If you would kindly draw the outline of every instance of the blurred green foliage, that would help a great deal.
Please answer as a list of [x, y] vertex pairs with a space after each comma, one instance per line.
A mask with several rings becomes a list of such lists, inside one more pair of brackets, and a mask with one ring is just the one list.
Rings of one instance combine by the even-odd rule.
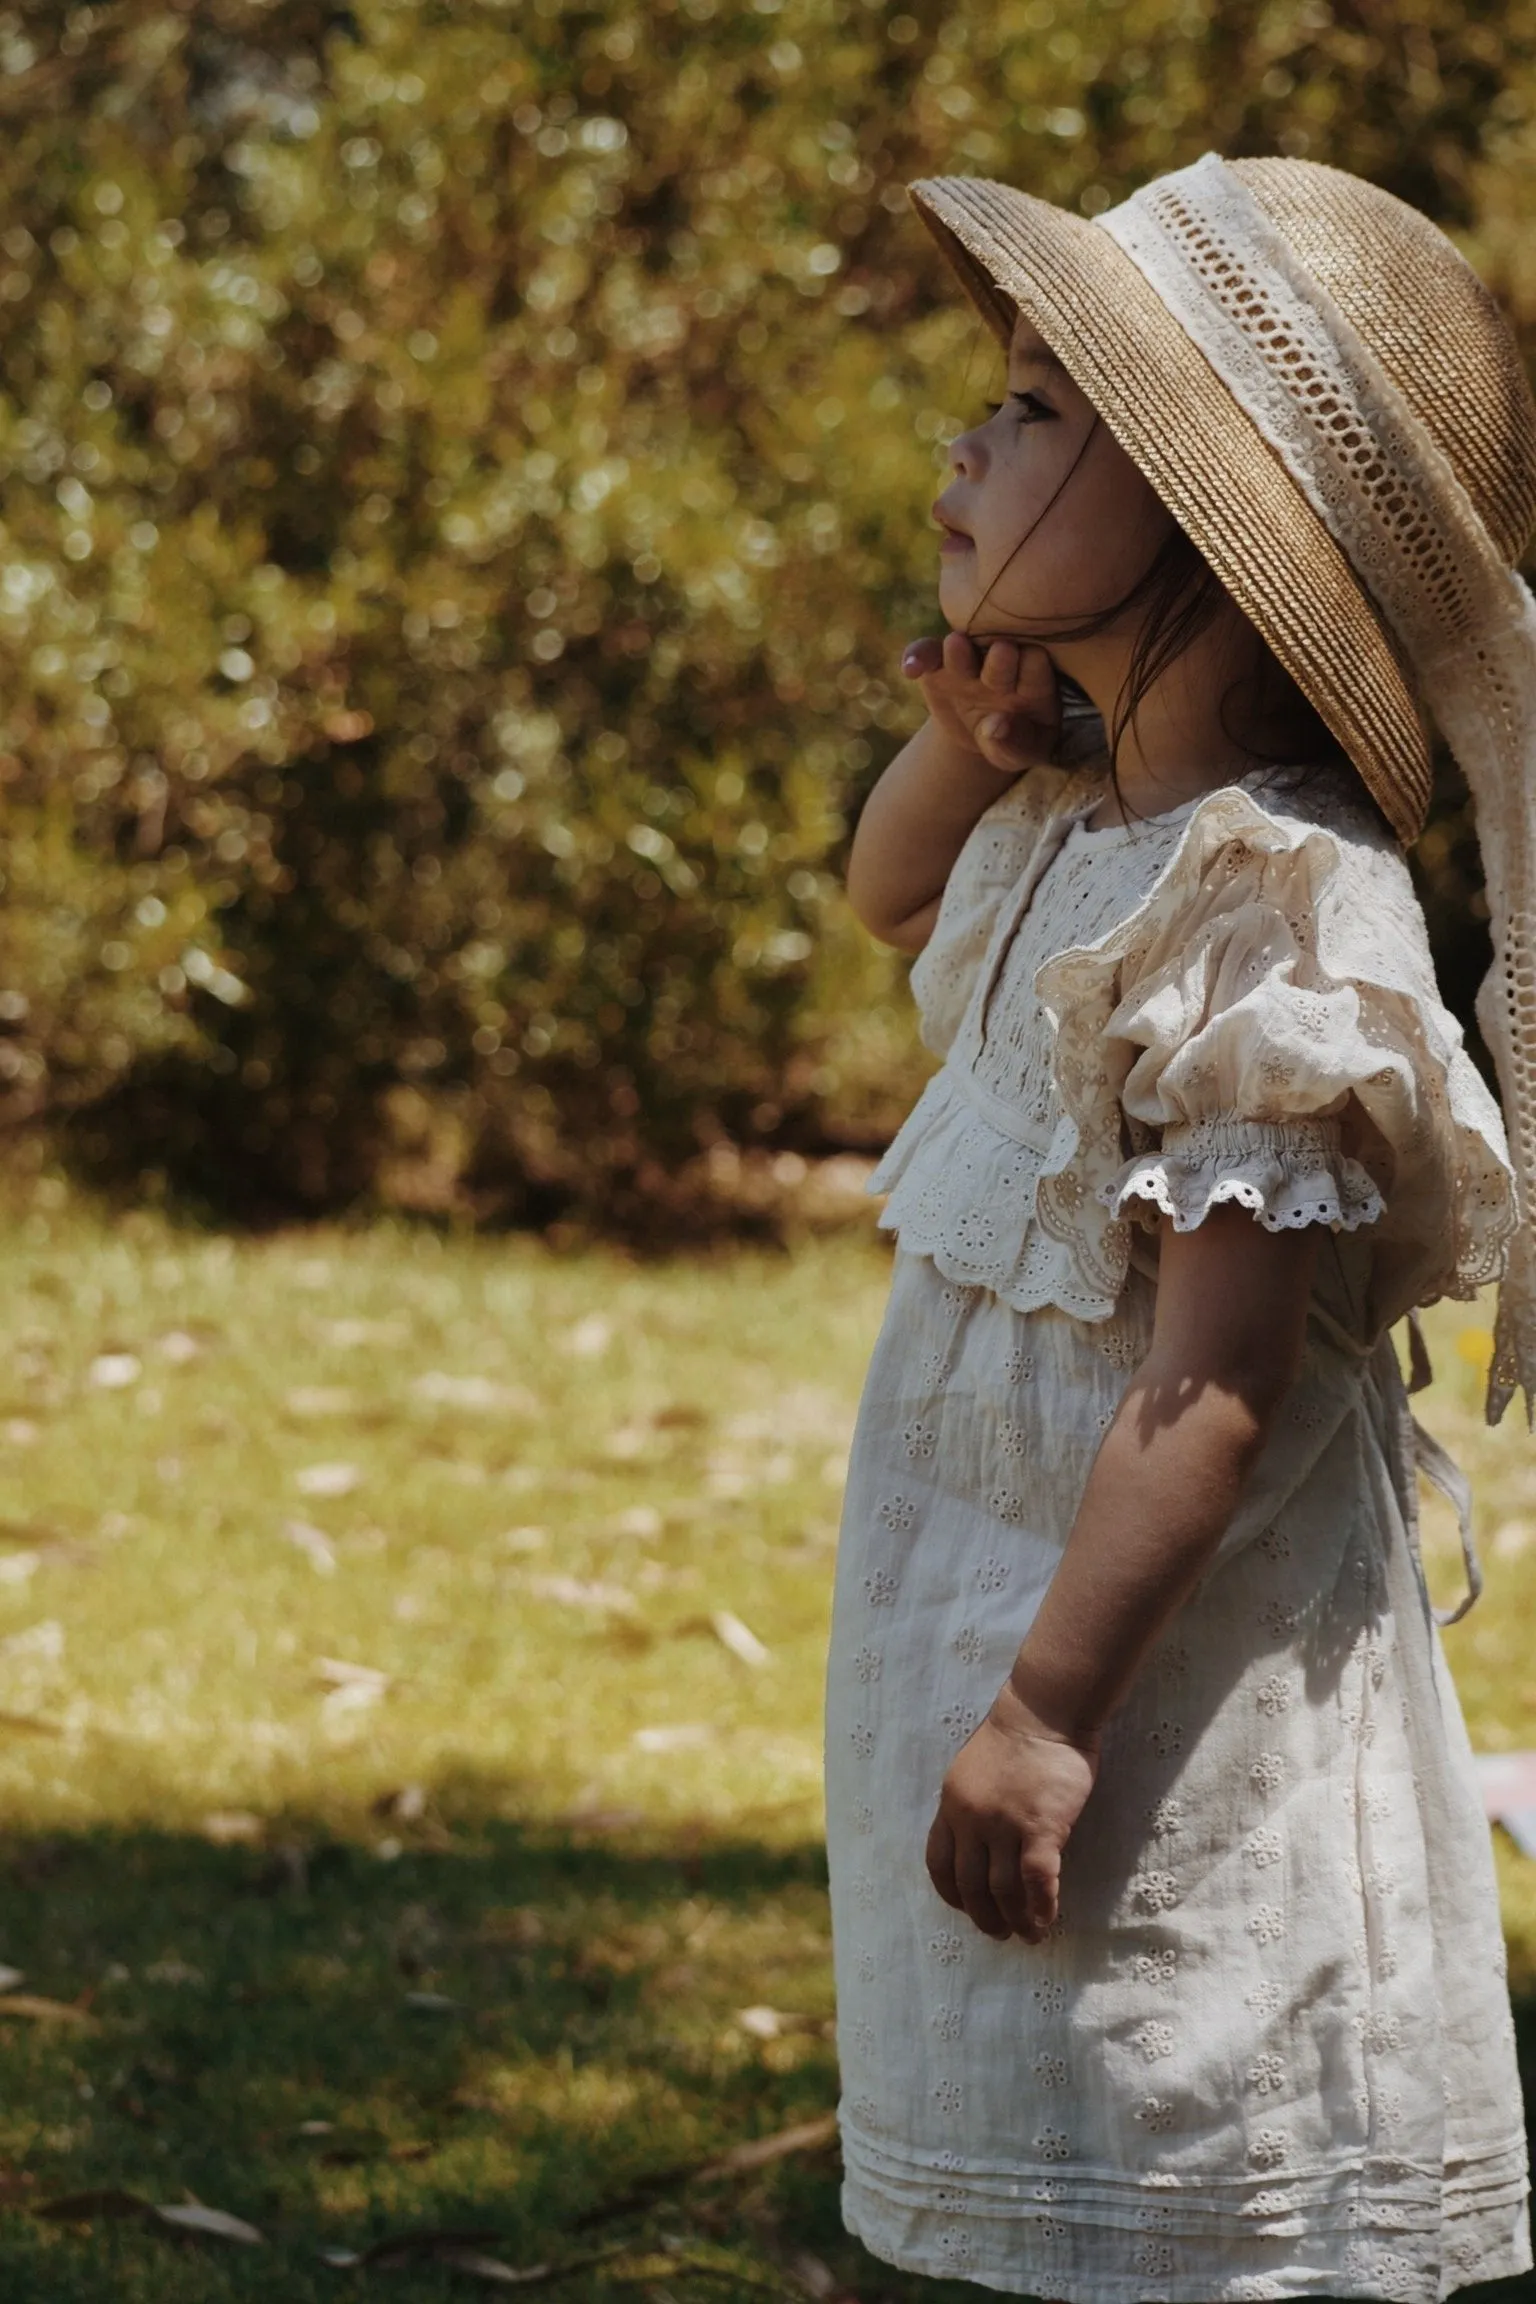
[[[935, 624], [930, 502], [945, 445], [988, 385], [995, 356], [906, 207], [904, 180], [938, 170], [996, 174], [1091, 214], [1201, 150], [1298, 152], [1362, 170], [1446, 222], [1528, 328], [1535, 325], [1536, 6], [1450, 0], [846, 0], [167, 0], [0, 6], [0, 778], [0, 1100], [12, 1128], [61, 1128], [85, 1165], [249, 1210], [413, 1199], [522, 1216], [642, 1212], [701, 1146], [873, 1141], [923, 1077], [896, 960], [871, 948], [836, 896], [848, 813], [913, 720], [894, 665], [904, 637]], [[1465, 1012], [1479, 963], [1467, 823], [1449, 786], [1421, 856], [1447, 991]]]

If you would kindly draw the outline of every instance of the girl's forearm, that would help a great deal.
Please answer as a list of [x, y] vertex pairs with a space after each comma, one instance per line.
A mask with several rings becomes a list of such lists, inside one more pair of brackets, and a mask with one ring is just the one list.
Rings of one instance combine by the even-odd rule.
[[979, 754], [944, 733], [931, 719], [897, 753], [866, 800], [852, 843], [846, 885], [850, 904], [863, 925], [883, 941], [909, 946], [921, 942], [932, 922], [932, 913], [965, 840], [985, 809], [1002, 794], [1009, 780]]
[[1059, 1567], [1009, 1677], [1012, 1693], [1044, 1729], [1073, 1741], [1092, 1740], [1128, 1692], [1138, 1670], [1170, 1617], [1196, 1586], [1231, 1520], [1268, 1427], [1269, 1405], [1209, 1382], [1169, 1412], [1167, 1392], [1150, 1363], [1134, 1379], [1096, 1457]]

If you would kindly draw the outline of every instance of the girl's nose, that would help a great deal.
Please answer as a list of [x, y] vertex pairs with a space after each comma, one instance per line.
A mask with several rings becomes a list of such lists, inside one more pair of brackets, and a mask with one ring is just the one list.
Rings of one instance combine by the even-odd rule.
[[955, 473], [970, 480], [978, 478], [983, 468], [985, 453], [976, 430], [968, 430], [958, 435], [949, 445], [948, 454], [950, 465]]

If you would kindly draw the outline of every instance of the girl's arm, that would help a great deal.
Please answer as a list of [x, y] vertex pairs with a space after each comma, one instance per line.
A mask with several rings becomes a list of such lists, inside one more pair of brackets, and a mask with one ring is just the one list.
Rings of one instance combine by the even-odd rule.
[[1227, 1204], [1186, 1234], [1163, 1224], [1152, 1348], [1132, 1379], [1096, 1457], [1060, 1565], [1006, 1682], [988, 1716], [948, 1770], [928, 1846], [928, 1869], [940, 1894], [988, 1934], [1039, 1941], [1055, 1916], [1061, 1851], [1095, 1779], [1100, 1735], [1170, 1616], [1189, 1597], [1227, 1528], [1279, 1407], [1300, 1367], [1319, 1227], [1270, 1233], [1242, 1209]]
[[874, 936], [903, 950], [918, 951], [928, 939], [947, 878], [972, 827], [1009, 779], [1049, 758], [1061, 722], [1053, 671], [1044, 651], [999, 641], [980, 649], [962, 634], [951, 633], [942, 641], [916, 641], [903, 655], [903, 672], [920, 685], [931, 717], [889, 763], [866, 801], [854, 835], [846, 883], [852, 909]]

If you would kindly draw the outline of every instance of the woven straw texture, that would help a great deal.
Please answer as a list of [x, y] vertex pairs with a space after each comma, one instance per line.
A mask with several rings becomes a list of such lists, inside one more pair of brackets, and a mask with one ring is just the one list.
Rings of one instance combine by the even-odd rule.
[[[1009, 187], [981, 179], [939, 178], [910, 186], [915, 207], [993, 330], [1005, 344], [1019, 311], [1036, 326], [1334, 733], [1405, 844], [1421, 830], [1432, 782], [1424, 712], [1405, 653], [1343, 550], [1238, 400], [1104, 224], [1093, 224]], [[1373, 186], [1314, 163], [1277, 159], [1230, 163], [1296, 253], [1366, 340], [1465, 487], [1505, 561], [1519, 554], [1536, 519], [1536, 414], [1513, 341], [1496, 304], [1450, 242], [1420, 214]]]

